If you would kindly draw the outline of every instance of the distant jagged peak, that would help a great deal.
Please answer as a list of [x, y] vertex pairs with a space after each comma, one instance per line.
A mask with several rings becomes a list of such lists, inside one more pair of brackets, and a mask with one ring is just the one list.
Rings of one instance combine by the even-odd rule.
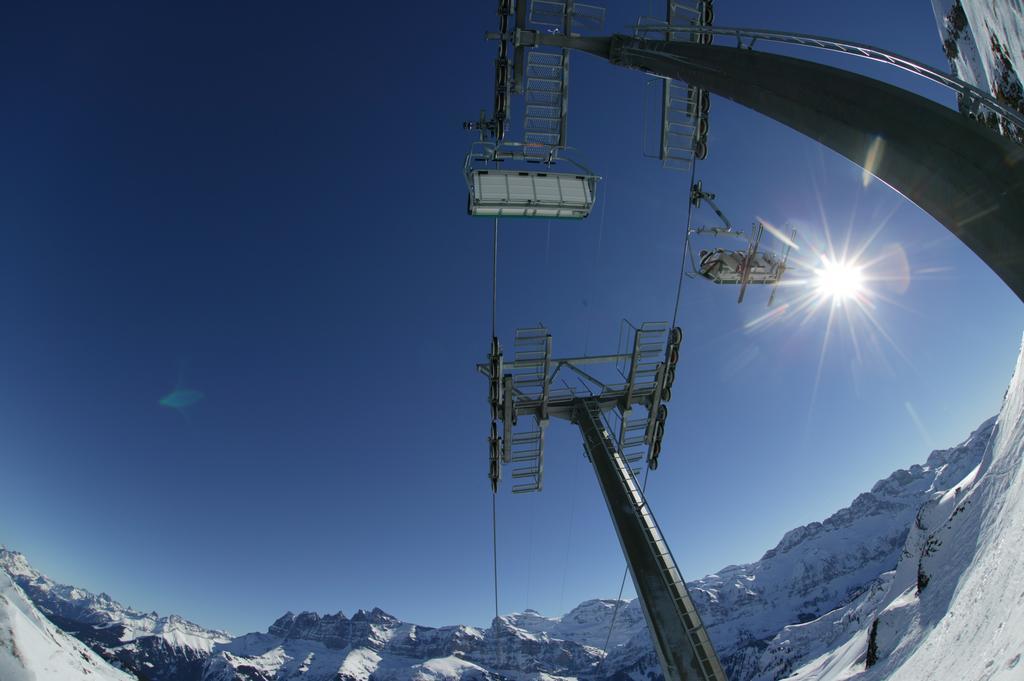
[[533, 609], [528, 608], [521, 612], [516, 612], [502, 616], [508, 621], [519, 628], [532, 633], [537, 633], [549, 630], [558, 624], [561, 618], [557, 617], [548, 617]]
[[376, 606], [369, 611], [362, 609], [357, 610], [355, 614], [351, 618], [353, 622], [366, 622], [382, 624], [398, 623], [400, 620]]
[[408, 625], [378, 607], [371, 610], [360, 609], [350, 618], [346, 617], [343, 612], [322, 615], [316, 612], [306, 611], [295, 614], [290, 611], [278, 618], [267, 630], [268, 635], [282, 640], [293, 641], [303, 640], [320, 642], [328, 648], [338, 650], [351, 646], [377, 650], [388, 644], [402, 629], [414, 626]]
[[300, 638], [310, 630], [317, 629], [336, 629], [342, 626], [369, 624], [390, 627], [403, 623], [399, 619], [379, 608], [375, 607], [370, 610], [359, 609], [349, 618], [341, 610], [333, 614], [322, 614], [312, 611], [303, 611], [297, 614], [289, 611], [277, 619], [268, 629], [269, 634], [285, 638]]
[[40, 574], [32, 568], [23, 554], [17, 551], [11, 550], [5, 546], [0, 549], [0, 566], [5, 570], [13, 577], [21, 576], [34, 578]]
[[583, 612], [599, 610], [613, 610], [617, 606], [622, 607], [631, 602], [627, 600], [607, 599], [588, 599], [580, 603], [568, 612], [566, 616], [579, 612]]
[[311, 611], [302, 611], [297, 614], [288, 611], [274, 622], [268, 629], [269, 634], [283, 638], [302, 638], [301, 634], [305, 633], [310, 630], [326, 627], [332, 627], [349, 622], [348, 618], [340, 611], [334, 615], [328, 614], [324, 615]]
[[523, 627], [519, 626], [517, 613], [505, 615], [500, 615], [492, 619], [490, 630], [494, 631], [505, 630], [525, 630]]

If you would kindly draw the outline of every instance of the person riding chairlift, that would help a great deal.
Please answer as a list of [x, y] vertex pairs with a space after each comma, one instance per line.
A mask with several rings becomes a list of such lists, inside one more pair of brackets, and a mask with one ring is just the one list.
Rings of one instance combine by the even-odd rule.
[[[745, 251], [730, 251], [720, 248], [712, 250], [700, 250], [699, 255], [699, 275], [719, 283], [739, 283], [743, 276], [744, 265], [747, 255]], [[771, 283], [777, 275], [775, 258], [768, 253], [756, 253], [750, 265], [750, 279], [752, 283]]]

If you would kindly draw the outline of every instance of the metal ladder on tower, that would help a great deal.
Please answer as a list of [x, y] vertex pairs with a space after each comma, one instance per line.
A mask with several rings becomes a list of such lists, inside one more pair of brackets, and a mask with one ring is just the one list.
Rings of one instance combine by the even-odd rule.
[[[690, 169], [695, 160], [703, 160], [707, 155], [708, 116], [710, 101], [708, 92], [683, 82], [666, 79], [662, 81], [661, 118], [661, 135], [657, 157], [667, 169], [686, 171]], [[669, 41], [710, 43], [713, 39], [712, 34], [687, 31], [686, 27], [706, 27], [712, 24], [714, 15], [711, 0], [666, 0], [666, 13], [658, 18], [646, 18], [644, 34], [652, 32], [659, 38]], [[683, 30], [669, 30], [669, 27], [676, 27]]]
[[[535, 403], [543, 405], [545, 392], [548, 387], [548, 374], [551, 352], [551, 335], [545, 327], [516, 329], [513, 346], [515, 368], [512, 373], [512, 387], [516, 400], [523, 404]], [[518, 419], [514, 417], [510, 440], [507, 444], [508, 462], [515, 464], [510, 474], [514, 481], [512, 493], [522, 493], [540, 491], [543, 485], [543, 463], [544, 433], [547, 421], [537, 414], [534, 418], [527, 418], [523, 426], [519, 426]]]
[[676, 81], [665, 81], [663, 88], [662, 110], [663, 120], [661, 143], [661, 158], [666, 168], [688, 170], [694, 159], [700, 159], [706, 156], [706, 138], [708, 130], [708, 120], [706, 115], [701, 112], [701, 103], [706, 95], [697, 89]]
[[565, 146], [566, 130], [568, 74], [568, 51], [543, 51], [535, 48], [526, 55], [524, 139], [528, 152], [533, 151], [540, 156], [545, 155], [550, 148], [560, 148]]
[[[632, 361], [628, 365], [623, 363], [618, 366], [620, 373], [635, 392], [655, 387], [659, 382], [668, 334], [668, 324], [664, 322], [646, 322], [636, 329], [633, 340], [634, 344]], [[641, 416], [632, 418], [634, 406], [627, 406], [620, 417], [617, 440], [619, 449], [635, 475], [639, 475], [639, 464], [648, 454], [653, 433], [651, 429], [649, 407], [640, 407], [645, 410]]]

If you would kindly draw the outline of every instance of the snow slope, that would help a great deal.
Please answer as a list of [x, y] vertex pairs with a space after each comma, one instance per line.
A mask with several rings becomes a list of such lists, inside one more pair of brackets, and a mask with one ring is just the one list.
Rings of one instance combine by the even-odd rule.
[[[797, 669], [792, 679], [827, 681], [842, 679], [943, 680], [979, 679], [1005, 681], [1024, 680], [1024, 503], [1024, 357], [1022, 353], [982, 461], [951, 490], [937, 495], [921, 508], [895, 571], [886, 577], [885, 591], [863, 595], [856, 603], [812, 623], [818, 628], [843, 628], [842, 640], [834, 649], [822, 651]], [[779, 636], [798, 646], [801, 632], [791, 628]]]
[[[945, 54], [949, 60], [954, 75], [990, 93], [998, 100], [1024, 114], [1024, 88], [1020, 79], [1024, 72], [1024, 0], [931, 0]], [[1024, 144], [1024, 131], [1008, 122], [992, 118], [986, 121], [991, 127], [999, 129], [1006, 135]]]
[[84, 589], [55, 582], [32, 567], [23, 554], [0, 548], [0, 569], [10, 575], [43, 615], [66, 632], [72, 634], [106, 659], [115, 660], [123, 669], [144, 674], [150, 681], [195, 681], [215, 645], [230, 642], [231, 636], [223, 632], [206, 629], [175, 615], [162, 617], [154, 613], [143, 613], [123, 605], [104, 593], [96, 595]]
[[0, 678], [4, 681], [81, 681], [87, 679], [91, 681], [129, 681], [134, 678], [114, 668], [78, 640], [60, 630], [43, 616], [4, 570], [0, 568]]

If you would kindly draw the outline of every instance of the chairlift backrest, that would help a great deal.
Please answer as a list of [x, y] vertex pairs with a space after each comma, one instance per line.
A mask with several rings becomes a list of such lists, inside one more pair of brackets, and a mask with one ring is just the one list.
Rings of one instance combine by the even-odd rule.
[[468, 212], [474, 216], [505, 217], [567, 218], [582, 219], [589, 215], [594, 204], [596, 176], [573, 173], [560, 173], [491, 169], [475, 169], [468, 172], [469, 190]]

